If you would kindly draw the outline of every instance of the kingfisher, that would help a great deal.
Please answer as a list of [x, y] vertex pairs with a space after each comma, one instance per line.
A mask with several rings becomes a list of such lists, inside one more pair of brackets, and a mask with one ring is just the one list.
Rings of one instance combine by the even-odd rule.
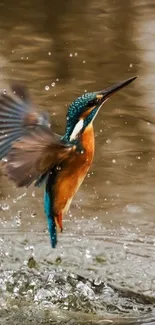
[[28, 90], [25, 86], [14, 83], [10, 85], [11, 92], [2, 91], [0, 95], [0, 160], [2, 160], [2, 167], [6, 176], [15, 183], [17, 187], [27, 187], [33, 184], [38, 187], [44, 184], [44, 209], [47, 219], [49, 233], [52, 248], [55, 248], [57, 244], [57, 235], [58, 231], [62, 232], [63, 228], [62, 220], [69, 208], [73, 198], [83, 181], [92, 163], [94, 155], [94, 148], [95, 144], [94, 137], [93, 122], [103, 104], [115, 93], [135, 80], [137, 75], [100, 91], [90, 92], [84, 94], [73, 101], [68, 108], [66, 119], [66, 127], [64, 135], [59, 135], [53, 132], [48, 114], [44, 112], [40, 114], [32, 103]]

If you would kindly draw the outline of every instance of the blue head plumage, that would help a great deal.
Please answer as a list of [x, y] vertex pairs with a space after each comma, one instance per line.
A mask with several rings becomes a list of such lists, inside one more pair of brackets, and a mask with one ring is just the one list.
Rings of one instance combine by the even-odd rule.
[[136, 79], [136, 77], [132, 77], [126, 80], [125, 80], [107, 88], [97, 92], [86, 93], [79, 97], [73, 102], [71, 104], [68, 109], [67, 118], [66, 132], [64, 137], [62, 138], [66, 140], [66, 141], [70, 141], [70, 136], [79, 120], [81, 117], [83, 120], [83, 127], [80, 131], [80, 132], [84, 130], [87, 125], [94, 119], [97, 113], [104, 102], [108, 99], [115, 93]]
[[[96, 92], [92, 92], [90, 93], [86, 93], [79, 97], [74, 101], [71, 103], [68, 109], [67, 115], [66, 117], [67, 121], [65, 137], [64, 138], [68, 139], [74, 128], [74, 127], [79, 120], [80, 116], [86, 111], [92, 107], [94, 107], [98, 102], [97, 94]], [[94, 113], [95, 115], [95, 110]], [[92, 116], [93, 118], [93, 115]]]

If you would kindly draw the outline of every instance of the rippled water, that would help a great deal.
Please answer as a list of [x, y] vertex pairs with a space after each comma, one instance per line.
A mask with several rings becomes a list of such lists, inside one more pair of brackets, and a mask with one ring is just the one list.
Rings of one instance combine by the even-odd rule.
[[34, 103], [51, 114], [54, 130], [63, 134], [67, 107], [72, 100], [84, 92], [97, 90], [134, 75], [140, 75], [137, 80], [106, 103], [95, 120], [96, 152], [93, 165], [85, 181], [73, 202], [70, 213], [64, 220], [64, 233], [59, 236], [59, 243], [56, 250], [51, 250], [42, 203], [43, 189], [18, 190], [1, 174], [0, 234], [0, 323], [5, 324], [62, 324], [137, 324], [155, 324], [154, 308], [155, 302], [155, 231], [154, 204], [155, 152], [155, 101], [154, 97], [155, 77], [155, 31], [155, 4], [150, 0], [107, 1], [91, 0], [80, 1], [46, 0], [18, 2], [7, 0], [0, 3], [1, 20], [0, 31], [0, 88], [6, 88], [12, 80], [23, 82], [29, 86]]

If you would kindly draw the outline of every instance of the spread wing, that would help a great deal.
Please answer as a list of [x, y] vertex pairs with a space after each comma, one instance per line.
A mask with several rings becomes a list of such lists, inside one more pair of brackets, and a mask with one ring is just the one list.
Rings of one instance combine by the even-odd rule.
[[48, 117], [46, 113], [41, 114], [37, 112], [36, 108], [31, 104], [30, 97], [26, 88], [14, 84], [11, 88], [13, 94], [3, 93], [0, 94], [0, 159], [3, 159], [3, 166], [5, 174], [16, 183], [17, 186], [28, 186], [35, 180], [37, 180], [36, 184], [38, 185], [48, 170], [54, 166], [59, 164], [68, 157], [69, 154], [76, 148], [63, 143], [60, 137], [51, 131]]
[[11, 88], [12, 92], [11, 94], [1, 92], [0, 97], [0, 159], [2, 159], [9, 151], [13, 142], [14, 141], [22, 136], [27, 133], [30, 128], [33, 128], [38, 125], [42, 125], [48, 128], [51, 126], [48, 119], [48, 115], [43, 113], [43, 114], [38, 113], [35, 107], [31, 105], [30, 97], [26, 88], [14, 84]]
[[11, 149], [8, 154], [6, 158], [3, 162], [4, 171], [7, 176], [16, 183], [17, 187], [25, 186], [29, 186], [33, 181], [38, 179], [42, 175], [44, 174], [53, 167], [61, 163], [75, 150], [75, 146], [63, 144], [51, 130], [45, 127], [39, 127], [34, 130], [30, 131], [29, 133], [13, 143]]

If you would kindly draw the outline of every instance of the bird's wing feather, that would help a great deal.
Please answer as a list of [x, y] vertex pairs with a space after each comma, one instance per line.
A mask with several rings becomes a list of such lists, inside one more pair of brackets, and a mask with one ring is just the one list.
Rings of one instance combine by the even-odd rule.
[[26, 88], [15, 84], [11, 86], [12, 92], [11, 94], [2, 92], [0, 95], [0, 159], [2, 159], [9, 151], [13, 142], [17, 139], [26, 134], [29, 128], [34, 128], [38, 125], [42, 125], [48, 128], [50, 127], [49, 120], [47, 114], [41, 113], [43, 114], [37, 112], [36, 108], [32, 105], [29, 94]]
[[76, 150], [75, 146], [71, 145], [65, 145], [62, 141], [58, 140], [57, 136], [49, 129], [45, 127], [38, 127], [22, 137], [17, 141], [13, 143], [8, 155], [3, 163], [4, 171], [7, 176], [15, 182], [17, 186], [28, 186], [41, 175], [45, 174], [47, 171], [56, 165], [58, 165], [67, 158], [72, 152]]

